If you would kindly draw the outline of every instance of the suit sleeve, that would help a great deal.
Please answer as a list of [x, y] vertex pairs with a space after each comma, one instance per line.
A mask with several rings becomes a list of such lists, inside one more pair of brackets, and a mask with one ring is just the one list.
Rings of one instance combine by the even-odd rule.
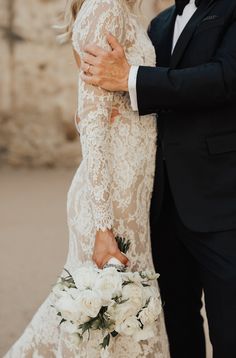
[[227, 31], [219, 48], [211, 62], [197, 66], [183, 69], [175, 69], [160, 67], [153, 68], [151, 67], [140, 67], [138, 72], [137, 81], [137, 94], [138, 106], [140, 115], [143, 115], [157, 112], [161, 109], [187, 110], [195, 108], [197, 109], [208, 108], [236, 102], [236, 48], [235, 44], [236, 32], [236, 21], [235, 19]]

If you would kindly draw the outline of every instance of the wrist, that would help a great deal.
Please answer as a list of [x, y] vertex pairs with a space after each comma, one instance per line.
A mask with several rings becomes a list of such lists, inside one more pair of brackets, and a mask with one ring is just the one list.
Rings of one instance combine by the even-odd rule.
[[112, 236], [112, 238], [114, 237], [113, 233], [111, 229], [107, 229], [103, 230], [98, 230], [96, 233], [96, 239], [110, 239]]
[[125, 92], [128, 92], [128, 83], [130, 70], [131, 68], [131, 64], [130, 66], [127, 62], [126, 67], [124, 73], [124, 77], [122, 79], [121, 86], [121, 90]]

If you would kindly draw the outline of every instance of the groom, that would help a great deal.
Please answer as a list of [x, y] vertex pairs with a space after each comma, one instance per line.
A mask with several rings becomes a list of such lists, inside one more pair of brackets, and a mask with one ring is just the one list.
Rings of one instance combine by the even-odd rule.
[[139, 111], [140, 115], [158, 113], [159, 144], [151, 212], [151, 219], [153, 254], [156, 267], [160, 274], [160, 286], [164, 307], [166, 324], [172, 358], [205, 358], [205, 343], [202, 318], [200, 312], [202, 304], [201, 297], [204, 292], [211, 339], [215, 358], [236, 358], [236, 352], [236, 0], [178, 0], [174, 6], [166, 10], [153, 20], [149, 29], [149, 35], [156, 49], [157, 61], [157, 68], [129, 66], [121, 46], [112, 35], [107, 35], [112, 50], [107, 52], [93, 45], [88, 45], [82, 66], [84, 71], [83, 78], [86, 82], [113, 91], [129, 91], [133, 109]]

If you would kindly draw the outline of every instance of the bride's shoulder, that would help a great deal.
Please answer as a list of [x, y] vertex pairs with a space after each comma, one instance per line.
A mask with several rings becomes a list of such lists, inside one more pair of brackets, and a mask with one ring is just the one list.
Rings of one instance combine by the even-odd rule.
[[[93, 6], [103, 6], [111, 8], [116, 7], [121, 7], [121, 9], [124, 5], [124, 2], [127, 0], [92, 0], [94, 1], [90, 1], [92, 5], [93, 2]], [[90, 0], [86, 0], [88, 1]]]
[[[85, 0], [84, 3], [85, 7], [84, 7], [86, 15], [84, 16], [89, 16], [93, 18], [95, 21], [102, 18], [103, 19], [110, 17], [118, 18], [123, 19], [127, 17], [127, 10], [125, 5], [127, 1], [128, 0]], [[84, 17], [81, 12], [80, 17]]]
[[124, 32], [125, 24], [127, 23], [125, 14], [122, 10], [122, 0], [84, 0], [81, 8], [76, 17], [73, 27], [73, 32], [72, 39], [75, 49], [79, 42], [81, 49], [87, 41], [92, 42], [96, 40], [101, 42], [103, 41], [103, 45], [106, 45], [103, 40], [106, 38], [103, 33], [109, 31], [114, 34], [121, 42], [124, 36]]
[[[91, 7], [95, 8], [99, 8], [105, 10], [103, 11], [110, 10], [114, 13], [116, 12], [125, 13], [127, 8], [126, 4], [127, 0], [94, 0], [92, 1], [91, 2]], [[88, 1], [90, 0], [86, 0]]]

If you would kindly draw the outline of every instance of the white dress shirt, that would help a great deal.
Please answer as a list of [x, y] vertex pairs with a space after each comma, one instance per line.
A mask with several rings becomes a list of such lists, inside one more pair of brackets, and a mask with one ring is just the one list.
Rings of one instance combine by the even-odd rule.
[[[190, 0], [189, 4], [185, 7], [182, 15], [177, 15], [175, 23], [174, 33], [173, 37], [172, 48], [172, 53], [180, 36], [185, 27], [195, 12], [197, 8], [195, 4], [195, 0]], [[128, 82], [129, 95], [130, 95], [132, 109], [135, 111], [138, 111], [137, 94], [136, 85], [137, 81], [137, 77], [139, 66], [131, 66]]]

